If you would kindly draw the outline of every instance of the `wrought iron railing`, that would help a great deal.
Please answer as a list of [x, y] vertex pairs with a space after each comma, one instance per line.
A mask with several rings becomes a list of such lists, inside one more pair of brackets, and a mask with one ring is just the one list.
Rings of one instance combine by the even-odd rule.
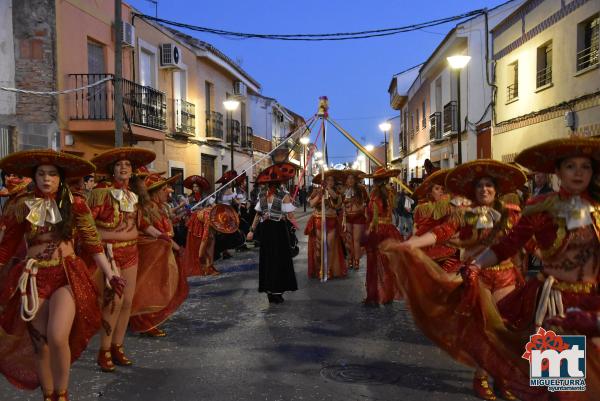
[[174, 128], [176, 133], [192, 136], [195, 134], [195, 104], [179, 99], [173, 99], [173, 106], [175, 122]]
[[547, 66], [537, 71], [536, 80], [536, 87], [539, 88], [546, 85], [550, 84], [552, 81], [552, 70], [551, 65], [547, 65]]
[[[75, 88], [89, 85], [107, 78], [113, 79], [87, 89], [73, 93], [73, 109], [71, 115], [72, 120], [114, 120], [114, 78], [112, 74], [69, 74]], [[129, 122], [150, 128], [161, 130], [165, 130], [167, 109], [165, 93], [150, 87], [141, 85], [126, 79], [122, 79], [123, 99], [123, 108]]]
[[206, 137], [214, 139], [223, 140], [224, 135], [223, 134], [223, 116], [221, 113], [214, 111], [206, 111]]
[[597, 40], [596, 43], [594, 43], [588, 47], [582, 50], [577, 53], [577, 71], [580, 71], [598, 64], [599, 62], [599, 46]]
[[253, 131], [252, 127], [246, 126], [242, 128], [242, 136], [241, 147], [244, 148], [248, 149], [252, 149], [253, 145]]
[[510, 101], [518, 97], [518, 83], [513, 83], [515, 84], [508, 85], [507, 88], [507, 101]]
[[457, 120], [458, 122], [457, 113], [457, 101], [449, 101], [443, 108], [443, 130], [444, 134], [458, 131], [457, 130]]
[[231, 143], [231, 136], [233, 133], [233, 141], [235, 145], [240, 145], [241, 129], [241, 125], [239, 121], [235, 120], [230, 120], [230, 125], [228, 128], [226, 135], [226, 141], [227, 143]]
[[440, 112], [435, 112], [429, 116], [430, 124], [430, 140], [437, 140], [442, 138], [442, 113]]

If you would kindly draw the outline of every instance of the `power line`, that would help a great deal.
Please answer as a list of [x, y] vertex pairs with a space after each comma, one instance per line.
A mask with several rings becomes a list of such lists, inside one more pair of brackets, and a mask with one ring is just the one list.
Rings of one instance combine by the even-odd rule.
[[247, 39], [262, 39], [275, 40], [298, 41], [335, 41], [365, 39], [370, 38], [388, 36], [422, 29], [472, 17], [484, 13], [484, 10], [479, 9], [457, 15], [399, 27], [350, 32], [303, 34], [266, 34], [237, 32], [199, 26], [154, 17], [144, 14], [135, 13], [134, 15], [149, 21], [154, 21], [163, 24], [188, 29], [194, 31], [208, 33], [226, 37], [235, 37]]

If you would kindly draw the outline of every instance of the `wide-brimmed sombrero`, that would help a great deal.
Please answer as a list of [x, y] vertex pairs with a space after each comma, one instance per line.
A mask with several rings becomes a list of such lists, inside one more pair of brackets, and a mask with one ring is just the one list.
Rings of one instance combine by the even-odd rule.
[[140, 166], [134, 171], [134, 175], [135, 175], [141, 178], [144, 178], [151, 174], [156, 174], [161, 176], [165, 174], [166, 172], [167, 171], [158, 172], [149, 170], [146, 166]]
[[475, 196], [475, 188], [479, 179], [486, 177], [490, 178], [494, 181], [496, 193], [500, 195], [515, 191], [522, 186], [526, 181], [526, 177], [522, 170], [515, 166], [495, 160], [489, 159], [479, 159], [459, 165], [449, 172], [445, 181], [445, 186], [452, 194], [464, 196], [474, 201]]
[[256, 178], [255, 183], [260, 184], [265, 184], [273, 182], [284, 182], [289, 180], [293, 178], [296, 174], [297, 168], [294, 164], [285, 162], [275, 164], [264, 169]]
[[110, 174], [114, 173], [109, 169], [113, 164], [121, 160], [127, 160], [131, 162], [134, 171], [140, 167], [149, 164], [156, 158], [156, 154], [150, 150], [140, 148], [124, 147], [115, 148], [105, 152], [95, 157], [91, 161], [96, 165], [98, 173]]
[[58, 152], [48, 149], [43, 150], [32, 150], [16, 152], [9, 155], [0, 160], [0, 169], [8, 173], [23, 176], [32, 177], [36, 168], [41, 165], [53, 165], [59, 168], [64, 173], [65, 177], [82, 177], [91, 174], [95, 171], [95, 166], [91, 162], [74, 155], [62, 152]]
[[181, 178], [181, 174], [178, 174], [169, 178], [165, 178], [158, 174], [149, 174], [144, 180], [144, 184], [149, 192], [159, 189], [166, 185], [171, 185], [176, 182]]
[[361, 179], [365, 177], [366, 175], [366, 173], [360, 170], [356, 169], [344, 169], [346, 170], [341, 170], [341, 172], [344, 178], [344, 180], [349, 176], [351, 175], [357, 178], [357, 179]]
[[381, 179], [385, 179], [389, 178], [396, 177], [401, 173], [401, 169], [387, 169], [383, 167], [380, 167], [371, 174], [366, 176], [368, 178], [372, 178], [376, 180]]
[[219, 232], [226, 234], [231, 234], [237, 231], [239, 227], [239, 222], [240, 222], [238, 213], [231, 206], [223, 204], [218, 204], [213, 206], [210, 212], [209, 216], [209, 220], [212, 227]]
[[32, 182], [31, 178], [25, 177], [22, 178], [14, 176], [16, 177], [7, 177], [5, 180], [4, 187], [0, 191], [0, 197], [11, 196], [26, 190], [28, 185]]
[[449, 173], [452, 169], [446, 169], [442, 170], [438, 170], [429, 175], [415, 190], [413, 193], [414, 196], [419, 199], [424, 199], [428, 197], [432, 189], [435, 185], [439, 185], [444, 186], [446, 178]]
[[[330, 176], [334, 177], [335, 181], [340, 183], [344, 182], [345, 177], [346, 177], [343, 172], [344, 170], [329, 169], [324, 172], [325, 179], [326, 179]], [[314, 184], [320, 185], [321, 184], [322, 174], [320, 173], [313, 177], [312, 182]]]
[[600, 164], [600, 139], [590, 138], [581, 138], [574, 137], [552, 140], [533, 146], [522, 151], [514, 158], [516, 162], [534, 172], [554, 173], [558, 161], [564, 159], [572, 157], [588, 157], [594, 161], [596, 165]]
[[[238, 176], [238, 173], [234, 170], [229, 170], [225, 172], [224, 172], [222, 176], [215, 182], [219, 184], [224, 184], [228, 183], [234, 179]], [[247, 176], [245, 172], [234, 181], [238, 184], [240, 184], [246, 181]]]
[[191, 175], [184, 180], [183, 185], [186, 188], [192, 190], [193, 184], [195, 184], [199, 185], [201, 191], [204, 191], [210, 188], [210, 184], [208, 180], [205, 178], [201, 176], [197, 175]]

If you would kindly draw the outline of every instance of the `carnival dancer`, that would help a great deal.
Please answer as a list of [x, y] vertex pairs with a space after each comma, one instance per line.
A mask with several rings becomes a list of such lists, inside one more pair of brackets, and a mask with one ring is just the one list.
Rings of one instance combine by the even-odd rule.
[[[429, 175], [423, 182], [414, 192], [413, 195], [421, 200], [415, 209], [414, 214], [414, 235], [421, 236], [431, 231], [435, 227], [446, 223], [453, 213], [455, 208], [462, 206], [462, 202], [458, 202], [457, 199], [450, 199], [449, 194], [445, 193], [445, 180], [448, 174], [452, 170], [447, 169], [443, 170], [438, 170]], [[423, 248], [423, 250], [428, 256], [442, 267], [447, 273], [456, 273], [461, 267], [460, 257], [458, 248], [449, 244], [440, 244]]]
[[97, 300], [97, 293], [86, 264], [74, 254], [73, 237], [77, 235], [84, 250], [101, 269], [112, 294], [122, 294], [125, 283], [112, 269], [106, 257], [90, 211], [83, 197], [71, 194], [65, 180], [70, 177], [91, 174], [95, 165], [78, 157], [49, 150], [15, 152], [0, 161], [0, 167], [3, 171], [34, 178], [34, 191], [18, 198], [14, 207], [5, 219], [6, 233], [0, 245], [0, 266], [9, 261], [24, 237], [28, 243], [27, 258], [9, 272], [0, 297], [0, 370], [14, 386], [25, 389], [33, 389], [41, 385], [45, 401], [66, 401], [71, 363], [77, 359], [86, 347], [89, 340], [101, 327], [101, 315]]
[[[498, 310], [505, 324], [496, 334], [493, 345], [508, 350], [501, 359], [486, 360], [488, 370], [496, 370], [505, 377], [523, 400], [542, 400], [549, 397], [573, 396], [569, 399], [600, 400], [600, 349], [591, 339], [600, 337], [599, 315], [600, 311], [599, 275], [600, 271], [600, 200], [590, 194], [593, 176], [600, 174], [600, 139], [569, 138], [549, 141], [524, 150], [514, 160], [533, 171], [549, 174], [555, 173], [561, 181], [560, 191], [547, 193], [531, 199], [523, 212], [523, 216], [511, 232], [476, 258], [469, 271], [477, 275], [485, 274], [497, 261], [508, 258], [518, 252], [533, 237], [543, 262], [542, 271], [527, 282], [525, 286], [511, 293], [498, 303], [498, 308], [483, 309], [496, 319]], [[587, 334], [586, 355], [587, 361], [586, 392], [545, 394], [532, 393], [529, 387], [529, 365], [521, 356], [529, 339], [540, 327], [551, 328], [556, 325], [562, 334]]]
[[[130, 180], [134, 170], [153, 161], [155, 157], [154, 152], [139, 148], [122, 147], [109, 150], [91, 159], [99, 172], [110, 176], [110, 180], [104, 181], [97, 185], [92, 192], [88, 201], [102, 240], [113, 269], [118, 272], [127, 282], [122, 299], [113, 301], [103, 298], [103, 326], [97, 362], [103, 372], [113, 372], [116, 364], [127, 367], [133, 363], [125, 354], [123, 344], [130, 317], [132, 302], [136, 286], [138, 259], [137, 239], [138, 235], [138, 198], [130, 189]], [[163, 239], [170, 242], [170, 238], [152, 226], [148, 226], [143, 231], [150, 236]]]
[[266, 184], [269, 189], [261, 194], [255, 208], [257, 212], [246, 239], [252, 241], [260, 219], [259, 285], [258, 292], [266, 292], [270, 303], [284, 303], [283, 292], [297, 290], [297, 283], [293, 265], [290, 235], [290, 220], [293, 220], [293, 213], [295, 209], [290, 197], [281, 187], [282, 183], [294, 177], [296, 173], [296, 167], [290, 163], [284, 162], [270, 166], [260, 173], [256, 180], [257, 184]]
[[398, 176], [400, 170], [380, 167], [370, 176], [374, 181], [367, 210], [368, 227], [366, 241], [367, 262], [366, 283], [366, 291], [367, 295], [364, 301], [364, 305], [377, 305], [390, 303], [396, 299], [401, 299], [401, 294], [393, 279], [393, 275], [386, 256], [380, 253], [378, 249], [379, 244], [387, 238], [401, 240], [401, 234], [393, 223], [392, 218], [395, 196], [394, 191], [389, 185], [389, 179]]
[[[239, 206], [244, 200], [244, 196], [240, 194], [238, 188], [246, 179], [246, 172], [238, 177], [238, 173], [234, 170], [228, 170], [215, 182], [227, 188], [220, 191], [217, 197], [217, 203], [231, 206], [239, 215]], [[240, 230], [233, 233], [229, 234], [217, 233], [215, 253], [218, 257], [223, 257], [223, 259], [228, 259], [232, 257], [228, 250], [239, 248], [245, 244], [244, 235]]]
[[[338, 278], [347, 276], [347, 267], [344, 255], [343, 241], [341, 234], [341, 223], [337, 215], [343, 204], [343, 198], [335, 189], [336, 181], [341, 181], [342, 174], [340, 170], [329, 170], [324, 172], [325, 180], [323, 187], [315, 188], [309, 198], [309, 204], [314, 210], [306, 225], [304, 234], [308, 236], [308, 278], [321, 278], [324, 273], [322, 262], [322, 213], [322, 200], [324, 196], [325, 210], [325, 220], [327, 255], [327, 278]], [[321, 173], [313, 178], [313, 184], [321, 185]]]
[[358, 270], [363, 252], [361, 242], [366, 230], [366, 216], [365, 212], [369, 199], [366, 189], [359, 181], [366, 175], [362, 171], [356, 170], [343, 170], [345, 177], [345, 189], [343, 199], [343, 230], [348, 238], [348, 242], [347, 246], [349, 258], [348, 268]]
[[138, 237], [139, 263], [137, 275], [137, 281], [129, 325], [131, 331], [154, 337], [166, 337], [165, 331], [157, 327], [177, 310], [187, 297], [189, 290], [185, 274], [177, 263], [173, 250], [178, 251], [179, 247], [173, 240], [174, 232], [170, 217], [167, 203], [172, 192], [171, 184], [179, 180], [179, 175], [166, 179], [157, 174], [150, 174], [144, 180], [147, 193], [142, 192], [137, 194], [143, 222], [140, 227], [151, 226], [162, 233], [164, 237], [155, 238], [142, 232]]
[[[433, 227], [430, 232], [412, 238], [404, 242], [386, 242], [381, 249], [392, 261], [396, 280], [405, 293], [416, 324], [430, 339], [456, 359], [476, 368], [473, 383], [474, 392], [480, 398], [493, 401], [497, 397], [490, 387], [487, 373], [479, 367], [478, 352], [484, 347], [486, 322], [481, 322], [473, 277], [466, 277], [464, 283], [459, 275], [447, 273], [455, 268], [443, 267], [418, 249], [438, 245], [449, 245], [461, 248], [461, 257], [463, 261], [473, 257], [507, 232], [519, 220], [520, 210], [519, 206], [502, 204], [498, 199], [500, 195], [513, 192], [525, 182], [526, 178], [521, 169], [495, 160], [481, 159], [460, 165], [449, 172], [445, 180], [446, 188], [453, 194], [463, 196], [471, 200], [475, 206], [458, 208], [452, 216], [443, 224]], [[523, 282], [519, 268], [509, 259], [505, 259], [479, 276], [480, 283], [491, 292], [494, 301], [499, 301]], [[503, 399], [516, 399], [502, 377], [496, 377], [495, 388]]]

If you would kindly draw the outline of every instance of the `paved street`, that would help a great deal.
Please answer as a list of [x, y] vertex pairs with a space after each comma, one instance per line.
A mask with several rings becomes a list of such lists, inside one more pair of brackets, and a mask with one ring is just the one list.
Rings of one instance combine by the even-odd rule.
[[[161, 340], [131, 336], [127, 342], [127, 349], [135, 364], [132, 368], [121, 368], [114, 374], [101, 374], [95, 365], [96, 337], [82, 358], [74, 365], [71, 390], [75, 401], [99, 401], [276, 400], [472, 400], [469, 370], [453, 362], [435, 347], [415, 328], [403, 302], [379, 308], [368, 308], [360, 305], [364, 294], [365, 270], [350, 273], [349, 278], [324, 284], [306, 279], [306, 239], [301, 237], [304, 248], [294, 262], [300, 289], [292, 294], [286, 294], [286, 303], [269, 306], [265, 295], [257, 292], [257, 270], [258, 250], [248, 251], [218, 265], [223, 274], [217, 277], [192, 279], [189, 298], [178, 313], [164, 326], [169, 335]], [[20, 392], [11, 387], [2, 379], [0, 389], [1, 401], [39, 400], [39, 392]], [[300, 222], [303, 227], [306, 220], [305, 215]]]

